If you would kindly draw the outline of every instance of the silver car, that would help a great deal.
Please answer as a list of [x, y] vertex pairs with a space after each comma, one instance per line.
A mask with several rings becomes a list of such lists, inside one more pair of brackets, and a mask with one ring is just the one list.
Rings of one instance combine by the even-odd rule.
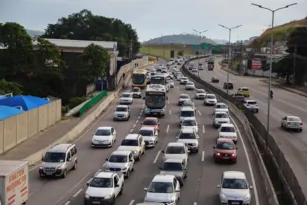
[[179, 182], [181, 186], [183, 186], [184, 180], [187, 176], [187, 165], [183, 159], [167, 159], [162, 165], [160, 168], [161, 170], [160, 174], [165, 175], [174, 175], [177, 179]]
[[120, 104], [132, 104], [133, 102], [133, 97], [132, 95], [134, 94], [130, 93], [123, 93], [120, 97]]
[[217, 128], [221, 126], [221, 124], [226, 123], [230, 123], [230, 119], [228, 114], [225, 112], [216, 112], [215, 114], [214, 112], [213, 119], [213, 125], [216, 129]]
[[125, 105], [119, 105], [115, 108], [113, 118], [114, 121], [123, 120], [124, 120], [128, 121], [130, 118], [130, 110], [129, 106]]
[[250, 205], [251, 203], [251, 195], [250, 191], [253, 187], [248, 185], [248, 184], [245, 173], [244, 172], [234, 171], [225, 171], [222, 175], [221, 180], [221, 184], [217, 186], [220, 190], [219, 196], [220, 202], [220, 204], [224, 204], [235, 205], [239, 204]]
[[300, 132], [302, 132], [303, 128], [303, 123], [302, 121], [299, 117], [295, 116], [284, 116], [286, 117], [282, 118], [281, 125], [281, 127], [285, 129], [298, 130]]
[[117, 172], [121, 172], [127, 178], [129, 178], [130, 174], [134, 169], [135, 160], [131, 151], [119, 151], [117, 150], [112, 153], [109, 158], [106, 159], [107, 162], [105, 164], [105, 171]]
[[139, 133], [143, 138], [145, 143], [145, 147], [148, 148], [154, 148], [158, 141], [158, 130], [154, 127], [144, 126], [140, 128]]
[[146, 195], [144, 201], [147, 202], [160, 202], [169, 205], [177, 205], [180, 198], [180, 184], [178, 180], [176, 179], [174, 175], [163, 175], [157, 174], [153, 179], [150, 184], [148, 188], [144, 188], [145, 192], [146, 190]]

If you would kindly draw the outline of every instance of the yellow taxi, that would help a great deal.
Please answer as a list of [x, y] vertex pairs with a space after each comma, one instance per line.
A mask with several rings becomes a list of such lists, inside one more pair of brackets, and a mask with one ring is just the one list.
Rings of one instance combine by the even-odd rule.
[[250, 89], [247, 87], [240, 87], [239, 89], [238, 87], [237, 94], [241, 94], [245, 96], [243, 97], [249, 97], [250, 95]]

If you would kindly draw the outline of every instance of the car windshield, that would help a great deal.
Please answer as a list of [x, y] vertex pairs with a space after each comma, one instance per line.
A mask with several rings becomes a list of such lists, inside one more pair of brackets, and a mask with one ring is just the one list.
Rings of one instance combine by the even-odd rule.
[[227, 109], [228, 108], [227, 105], [222, 104], [218, 104], [217, 106], [216, 104], [216, 108], [223, 109]]
[[94, 177], [89, 186], [91, 187], [102, 188], [112, 188], [113, 186], [113, 178], [104, 178]]
[[215, 118], [228, 118], [228, 115], [225, 113], [217, 113], [215, 116]]
[[193, 83], [189, 82], [188, 81], [187, 85], [195, 85]]
[[250, 105], [256, 105], [258, 103], [254, 101], [248, 101], [247, 103]]
[[288, 117], [288, 121], [293, 122], [291, 121], [295, 122], [299, 122], [302, 120], [300, 118], [296, 117]]
[[138, 146], [138, 140], [125, 139], [123, 140], [122, 141], [121, 146]]
[[231, 179], [225, 178], [223, 181], [222, 188], [227, 189], [248, 189], [248, 185], [246, 180], [244, 179]]
[[165, 162], [162, 167], [162, 170], [171, 171], [182, 171], [183, 169], [183, 168], [181, 163], [169, 162]]
[[125, 155], [111, 155], [108, 161], [110, 162], [117, 163], [123, 163], [128, 161], [127, 159], [129, 158]]
[[235, 132], [235, 128], [233, 127], [222, 126], [220, 130], [222, 132]]
[[216, 97], [212, 95], [207, 95], [206, 98], [209, 99], [215, 99]]
[[181, 95], [180, 98], [183, 99], [189, 99], [189, 96], [183, 95]]
[[194, 120], [184, 120], [182, 124], [184, 126], [196, 126], [196, 121]]
[[97, 136], [110, 136], [111, 135], [111, 131], [108, 129], [98, 129], [95, 134]]
[[217, 149], [228, 150], [233, 150], [235, 148], [233, 143], [229, 142], [219, 142], [216, 147]]
[[173, 183], [169, 182], [152, 182], [149, 187], [148, 190], [148, 192], [155, 193], [172, 193], [174, 192], [173, 187]]
[[43, 162], [56, 162], [58, 163], [65, 162], [65, 155], [66, 157], [65, 153], [49, 152], [47, 152], [44, 157]]
[[143, 123], [143, 125], [148, 125], [153, 126], [157, 125], [157, 121], [155, 120], [144, 120]]
[[195, 115], [194, 111], [181, 111], [181, 112], [180, 116], [183, 117], [194, 117]]
[[127, 108], [125, 107], [118, 107], [117, 106], [116, 111], [121, 112], [126, 112], [127, 110]]
[[185, 152], [185, 151], [184, 147], [180, 146], [168, 146], [165, 153], [168, 154], [184, 154]]
[[121, 97], [125, 98], [129, 98], [130, 96], [130, 94], [122, 94]]
[[153, 131], [151, 130], [140, 130], [139, 133], [140, 135], [145, 136], [153, 136]]
[[195, 133], [185, 133], [181, 132], [179, 136], [179, 139], [196, 139], [196, 137]]

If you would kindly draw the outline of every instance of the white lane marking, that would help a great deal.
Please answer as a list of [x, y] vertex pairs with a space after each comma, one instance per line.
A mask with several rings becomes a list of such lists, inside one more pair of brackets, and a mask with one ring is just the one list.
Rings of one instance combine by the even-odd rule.
[[153, 162], [154, 163], [156, 163], [158, 159], [161, 152], [161, 150], [159, 150]]
[[131, 200], [129, 204], [129, 205], [133, 205], [135, 200]]
[[130, 133], [132, 133], [134, 129], [132, 129], [131, 128]]
[[197, 205], [197, 202], [194, 202], [193, 205]]
[[170, 104], [170, 101], [168, 101], [168, 104]]
[[63, 205], [68, 205], [72, 202], [68, 201]]
[[205, 151], [202, 151], [201, 161], [203, 162], [205, 158]]
[[73, 196], [73, 198], [77, 197], [82, 191], [83, 189], [82, 188], [78, 190]]
[[248, 166], [249, 170], [251, 174], [251, 178], [254, 190], [254, 194], [256, 205], [259, 205], [259, 200], [258, 193], [255, 181], [254, 173], [252, 168], [250, 160], [245, 143], [243, 138], [240, 132], [236, 123], [232, 117], [230, 116], [229, 116], [233, 123], [236, 129], [240, 139], [241, 140], [245, 155], [246, 155]]
[[168, 124], [166, 131], [167, 134], [169, 131], [170, 124], [169, 126]]
[[136, 124], [137, 124], [139, 120], [136, 120]]
[[91, 173], [89, 172], [83, 176], [79, 181], [80, 182], [78, 182], [70, 189], [55, 202], [54, 205], [60, 204], [58, 203], [60, 202], [71, 193], [71, 191], [77, 187], [82, 183], [84, 183], [83, 180], [87, 178]]
[[205, 125], [202, 125], [202, 131], [204, 135], [205, 133]]
[[108, 163], [106, 162], [101, 166], [103, 167]]
[[137, 119], [139, 120], [141, 116], [141, 114], [140, 114]]
[[169, 110], [169, 114], [171, 115], [171, 110]]
[[134, 129], [136, 126], [136, 124], [134, 124], [133, 127]]
[[201, 113], [198, 109], [198, 114], [201, 115]]

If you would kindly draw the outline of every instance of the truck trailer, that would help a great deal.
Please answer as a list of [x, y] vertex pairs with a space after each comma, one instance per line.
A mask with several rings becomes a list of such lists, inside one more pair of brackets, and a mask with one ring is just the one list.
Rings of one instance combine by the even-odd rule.
[[29, 186], [29, 178], [28, 180], [29, 174], [28, 161], [6, 160], [0, 160], [0, 205], [20, 205], [25, 204], [28, 198]]

